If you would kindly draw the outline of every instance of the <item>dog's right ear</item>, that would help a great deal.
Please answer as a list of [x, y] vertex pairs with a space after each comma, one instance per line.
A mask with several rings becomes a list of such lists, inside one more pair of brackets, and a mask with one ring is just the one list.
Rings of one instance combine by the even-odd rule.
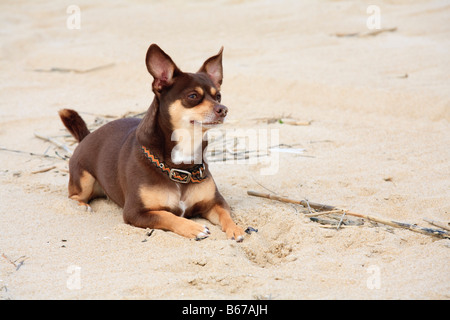
[[177, 74], [181, 72], [169, 56], [156, 44], [152, 44], [149, 48], [146, 55], [146, 65], [149, 72], [154, 78], [153, 85], [154, 91], [159, 92], [163, 89], [172, 85], [174, 78]]

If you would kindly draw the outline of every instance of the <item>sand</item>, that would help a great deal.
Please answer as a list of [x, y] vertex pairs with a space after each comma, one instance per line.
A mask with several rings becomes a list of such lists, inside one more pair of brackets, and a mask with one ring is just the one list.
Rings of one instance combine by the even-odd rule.
[[[56, 156], [51, 159], [0, 150], [0, 299], [450, 299], [450, 241], [380, 225], [344, 226], [338, 231], [308, 220], [302, 207], [248, 196], [246, 190], [255, 190], [339, 206], [383, 218], [429, 226], [422, 218], [450, 222], [450, 23], [449, 1], [376, 1], [381, 13], [381, 27], [398, 29], [373, 36], [339, 37], [335, 34], [371, 32], [366, 25], [369, 1], [200, 1], [189, 4], [181, 1], [155, 3], [143, 1], [76, 2], [81, 11], [80, 29], [67, 29], [69, 1], [12, 1], [0, 3], [0, 147]], [[144, 112], [152, 101], [151, 80], [143, 62], [149, 44], [158, 43], [184, 71], [195, 71], [224, 45], [224, 79], [221, 101], [230, 108], [227, 129], [238, 128], [278, 133], [279, 142], [305, 149], [302, 154], [272, 153], [277, 169], [267, 175], [268, 163], [211, 163], [211, 171], [220, 190], [231, 206], [238, 225], [258, 228], [241, 243], [227, 240], [219, 228], [201, 219], [196, 219], [209, 227], [213, 235], [202, 241], [189, 240], [172, 233], [156, 230], [148, 237], [149, 231], [124, 224], [120, 207], [103, 198], [92, 202], [93, 213], [82, 211], [67, 197], [68, 163], [55, 155], [65, 152], [34, 136], [34, 131], [56, 137], [66, 134], [56, 112], [65, 106], [82, 112], [87, 122], [94, 123], [96, 113], [120, 116], [128, 112]], [[289, 117], [312, 123], [308, 126], [261, 122], [254, 119]], [[61, 72], [61, 67], [89, 72]], [[47, 172], [33, 172], [55, 166]]]

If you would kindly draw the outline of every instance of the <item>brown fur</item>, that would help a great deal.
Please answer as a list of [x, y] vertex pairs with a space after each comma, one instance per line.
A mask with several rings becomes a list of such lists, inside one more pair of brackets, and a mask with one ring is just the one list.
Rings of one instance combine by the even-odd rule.
[[[243, 241], [244, 231], [232, 221], [229, 207], [217, 189], [206, 162], [204, 162], [207, 178], [200, 183], [183, 184], [170, 180], [168, 176], [147, 159], [141, 150], [142, 145], [149, 150], [169, 168], [187, 170], [194, 166], [194, 158], [180, 163], [172, 159], [172, 151], [183, 141], [172, 141], [172, 133], [177, 129], [184, 129], [191, 133], [194, 121], [204, 123], [201, 133], [217, 122], [222, 122], [226, 115], [228, 109], [220, 104], [219, 92], [222, 81], [222, 50], [216, 55], [206, 60], [197, 73], [185, 73], [179, 70], [170, 57], [154, 44], [149, 47], [146, 58], [147, 68], [154, 78], [152, 86], [155, 96], [143, 120], [132, 118], [113, 121], [90, 133], [84, 121], [75, 111], [67, 109], [61, 110], [59, 114], [64, 124], [74, 137], [80, 142], [69, 162], [70, 175], [69, 186], [69, 197], [90, 209], [88, 202], [94, 198], [105, 195], [123, 208], [123, 217], [125, 222], [138, 227], [168, 230], [189, 238], [206, 238], [209, 234], [208, 228], [186, 218], [201, 215], [215, 224], [220, 224], [227, 237], [239, 241]], [[206, 142], [201, 140], [201, 150], [205, 150]]]

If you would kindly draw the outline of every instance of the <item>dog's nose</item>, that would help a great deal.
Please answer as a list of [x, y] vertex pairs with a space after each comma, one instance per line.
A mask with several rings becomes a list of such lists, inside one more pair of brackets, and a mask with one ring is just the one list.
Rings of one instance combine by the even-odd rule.
[[228, 108], [222, 105], [215, 105], [214, 107], [214, 111], [217, 116], [221, 117], [225, 117], [227, 115], [228, 109]]

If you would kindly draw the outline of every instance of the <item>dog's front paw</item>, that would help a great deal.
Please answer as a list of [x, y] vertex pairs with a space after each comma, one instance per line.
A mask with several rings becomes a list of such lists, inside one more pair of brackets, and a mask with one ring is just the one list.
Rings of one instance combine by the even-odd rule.
[[204, 225], [199, 224], [193, 221], [186, 219], [184, 219], [181, 224], [180, 223], [174, 231], [180, 235], [181, 235], [185, 237], [197, 240], [201, 240], [206, 238], [209, 237], [210, 233], [209, 228]]
[[243, 229], [235, 224], [232, 225], [225, 229], [225, 231], [228, 239], [235, 240], [238, 242], [242, 242], [244, 239], [244, 235], [245, 233]]
[[199, 233], [198, 233], [195, 239], [195, 240], [200, 241], [198, 240], [202, 240], [208, 237], [209, 237], [210, 233], [209, 228], [205, 226], [202, 226], [205, 228]]

